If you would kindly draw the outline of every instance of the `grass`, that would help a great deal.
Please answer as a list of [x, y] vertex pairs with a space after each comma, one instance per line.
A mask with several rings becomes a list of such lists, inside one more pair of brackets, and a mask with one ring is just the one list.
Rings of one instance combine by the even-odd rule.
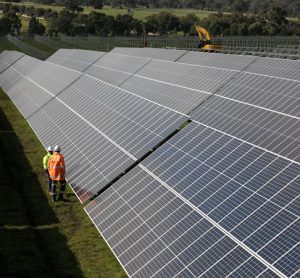
[[45, 52], [50, 54], [49, 55], [49, 56], [53, 54], [53, 53], [57, 51], [56, 50], [52, 48], [45, 44], [41, 43], [37, 41], [32, 38], [26, 38], [22, 39], [23, 42], [35, 48]]
[[53, 203], [49, 201], [46, 190], [46, 178], [42, 175], [41, 164], [42, 158], [45, 152], [43, 147], [26, 122], [6, 95], [0, 89], [0, 221], [0, 277], [89, 277], [93, 278], [105, 277], [118, 278], [126, 276], [119, 264], [94, 226], [85, 213], [82, 206], [68, 186], [66, 196], [67, 202], [59, 202]]
[[6, 37], [1, 37], [0, 35], [0, 52], [7, 50], [13, 50], [23, 52], [20, 49], [13, 44], [8, 41]]

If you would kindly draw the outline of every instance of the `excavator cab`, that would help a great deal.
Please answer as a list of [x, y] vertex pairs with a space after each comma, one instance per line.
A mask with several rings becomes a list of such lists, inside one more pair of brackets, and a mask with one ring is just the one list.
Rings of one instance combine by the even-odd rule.
[[196, 26], [196, 30], [198, 34], [198, 39], [199, 43], [198, 45], [200, 49], [209, 50], [220, 50], [222, 49], [222, 45], [216, 45], [212, 44], [212, 37], [210, 33], [204, 28], [200, 26]]

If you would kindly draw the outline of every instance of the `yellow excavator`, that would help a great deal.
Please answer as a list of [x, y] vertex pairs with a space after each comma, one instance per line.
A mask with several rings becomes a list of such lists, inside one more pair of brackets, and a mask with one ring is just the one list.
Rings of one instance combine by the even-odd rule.
[[223, 49], [222, 45], [220, 45], [212, 44], [212, 37], [210, 33], [204, 28], [200, 26], [196, 25], [195, 27], [198, 34], [199, 48], [205, 50], [219, 50]]

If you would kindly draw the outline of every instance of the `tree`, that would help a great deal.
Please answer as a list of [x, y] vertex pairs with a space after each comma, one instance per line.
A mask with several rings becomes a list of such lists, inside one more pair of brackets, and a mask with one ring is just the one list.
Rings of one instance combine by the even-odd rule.
[[20, 34], [21, 26], [22, 28], [21, 20], [19, 18], [14, 12], [11, 11], [7, 13], [7, 16], [11, 22], [11, 24], [9, 34], [17, 36]]
[[231, 4], [230, 9], [231, 11], [236, 12], [247, 12], [249, 8], [249, 1], [243, 0], [236, 0]]
[[157, 14], [152, 14], [154, 15], [149, 15], [151, 16], [146, 17], [145, 28], [147, 33], [156, 33], [158, 30], [159, 23]]
[[134, 28], [133, 21], [133, 17], [129, 15], [117, 15], [115, 20], [116, 22], [115, 29], [115, 33], [118, 35], [130, 35], [131, 32]]
[[187, 14], [187, 15], [180, 18], [180, 31], [183, 31], [184, 35], [189, 34], [194, 34], [195, 32], [195, 24], [201, 19], [194, 14]]
[[179, 21], [178, 17], [171, 13], [167, 12], [162, 12], [158, 14], [158, 32], [161, 34], [170, 34], [175, 32], [176, 33], [179, 28]]
[[45, 31], [45, 28], [43, 24], [39, 22], [36, 16], [32, 16], [29, 22], [28, 30], [28, 34], [31, 35], [37, 34], [38, 35], [43, 35]]
[[285, 33], [285, 28], [288, 23], [288, 22], [285, 17], [286, 16], [286, 12], [281, 8], [276, 6], [277, 7], [272, 7], [268, 10], [262, 13], [261, 14], [261, 18], [262, 20], [265, 24], [265, 30], [266, 28], [268, 34], [273, 35], [277, 35], [281, 33]]
[[103, 0], [86, 0], [86, 5], [91, 6], [92, 6], [93, 9], [102, 9], [103, 7]]
[[9, 34], [9, 33], [11, 29], [11, 21], [7, 15], [4, 15], [4, 16], [0, 18], [0, 34], [1, 36]]
[[67, 10], [63, 10], [58, 14], [57, 27], [57, 31], [66, 34], [70, 36], [73, 25], [73, 21], [75, 17], [75, 14]]
[[67, 10], [69, 10], [73, 12], [75, 11], [78, 12], [82, 12], [83, 10], [84, 9], [80, 6], [81, 2], [78, 0], [65, 0], [65, 4], [64, 4]]

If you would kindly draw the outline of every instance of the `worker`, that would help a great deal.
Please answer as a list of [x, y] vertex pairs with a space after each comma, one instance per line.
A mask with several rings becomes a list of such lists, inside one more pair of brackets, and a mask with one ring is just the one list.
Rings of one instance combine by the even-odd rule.
[[49, 146], [47, 149], [47, 153], [43, 158], [43, 167], [48, 179], [48, 193], [52, 192], [51, 191], [52, 181], [49, 174], [48, 167], [48, 161], [50, 157], [53, 153], [53, 147]]
[[48, 163], [48, 169], [50, 177], [52, 180], [52, 184], [51, 191], [52, 201], [55, 202], [56, 200], [56, 189], [58, 182], [60, 183], [60, 187], [58, 200], [63, 200], [66, 185], [65, 176], [65, 167], [64, 156], [60, 153], [61, 149], [59, 145], [56, 145], [53, 150], [53, 155], [49, 158]]

